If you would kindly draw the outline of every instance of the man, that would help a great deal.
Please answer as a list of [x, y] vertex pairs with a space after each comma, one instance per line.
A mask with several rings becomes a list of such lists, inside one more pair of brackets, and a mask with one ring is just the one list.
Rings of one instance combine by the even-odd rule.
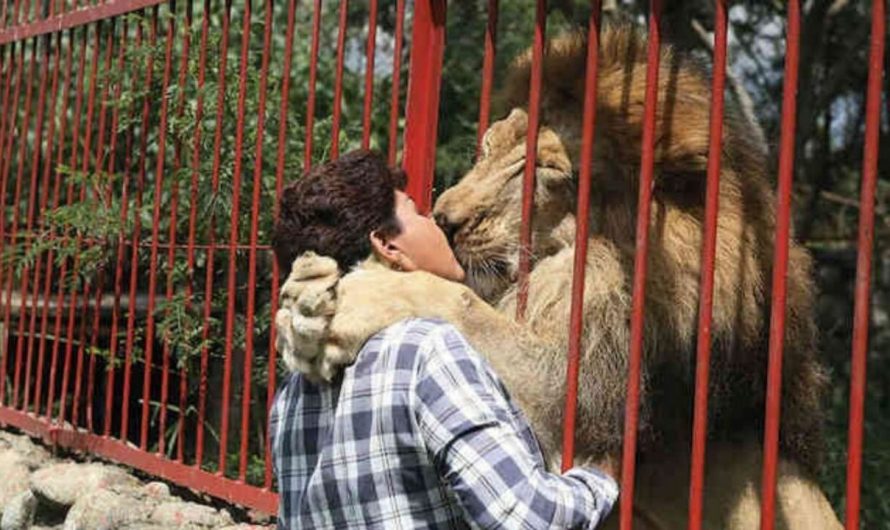
[[[270, 430], [280, 495], [279, 528], [593, 528], [608, 514], [618, 495], [612, 476], [594, 468], [576, 468], [562, 475], [547, 473], [539, 445], [521, 411], [515, 406], [495, 373], [450, 324], [438, 320], [410, 319], [390, 327], [368, 340], [353, 365], [331, 376], [332, 383], [311, 381], [298, 373], [283, 382], [271, 411]], [[309, 250], [332, 258], [326, 271], [313, 271], [320, 277], [330, 277], [359, 265], [363, 268], [384, 267], [406, 271], [423, 270], [457, 282], [465, 275], [440, 229], [430, 218], [420, 215], [403, 191], [405, 175], [389, 169], [380, 157], [368, 151], [355, 151], [316, 169], [284, 190], [273, 238], [274, 252], [283, 271], [302, 266], [295, 258]], [[288, 325], [280, 325], [283, 342], [292, 343]]]

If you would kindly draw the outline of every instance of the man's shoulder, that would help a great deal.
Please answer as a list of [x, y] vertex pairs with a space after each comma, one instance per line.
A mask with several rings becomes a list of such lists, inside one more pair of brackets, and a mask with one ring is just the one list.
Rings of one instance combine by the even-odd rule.
[[413, 364], [426, 361], [430, 356], [438, 357], [443, 354], [447, 355], [454, 350], [460, 350], [465, 349], [465, 343], [461, 334], [454, 326], [443, 319], [412, 317], [393, 324], [374, 335], [365, 345], [359, 355], [358, 360], [362, 358], [375, 358], [384, 352], [389, 356], [398, 358], [402, 364], [409, 362]]
[[460, 334], [454, 326], [443, 319], [426, 317], [412, 317], [400, 321], [385, 328], [373, 336], [369, 342], [377, 341], [388, 344], [401, 344], [405, 343], [419, 345], [432, 339], [447, 335]]

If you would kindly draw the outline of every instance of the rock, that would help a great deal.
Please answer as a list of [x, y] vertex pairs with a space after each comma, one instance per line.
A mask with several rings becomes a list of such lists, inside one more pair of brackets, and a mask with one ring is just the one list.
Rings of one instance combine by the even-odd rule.
[[150, 499], [165, 500], [171, 498], [170, 490], [168, 485], [162, 482], [151, 482], [144, 485], [141, 489], [142, 494], [146, 497]]
[[16, 453], [10, 450], [0, 452], [0, 515], [3, 515], [5, 505], [11, 501], [11, 500], [29, 489], [29, 469], [23, 459]]
[[0, 530], [27, 530], [33, 522], [37, 507], [38, 501], [31, 491], [26, 490], [9, 501], [6, 505], [3, 512], [2, 518], [0, 518]]
[[52, 457], [46, 449], [34, 443], [26, 436], [9, 433], [0, 431], [0, 453], [4, 450], [10, 450], [16, 453], [31, 470], [36, 469], [41, 466], [52, 460]]
[[146, 520], [151, 511], [151, 504], [138, 501], [125, 493], [108, 489], [96, 489], [91, 492], [81, 496], [68, 512], [64, 522], [63, 530], [113, 530], [126, 525]]
[[211, 507], [189, 502], [165, 502], [158, 505], [151, 514], [150, 518], [152, 522], [172, 528], [188, 527], [213, 528], [233, 524], [232, 518], [225, 510], [219, 511]]
[[120, 468], [107, 465], [91, 463], [84, 464], [68, 463], [49, 465], [31, 474], [31, 490], [43, 501], [62, 506], [72, 506], [83, 496], [110, 486], [127, 486], [135, 488], [140, 484], [138, 480], [130, 475]]

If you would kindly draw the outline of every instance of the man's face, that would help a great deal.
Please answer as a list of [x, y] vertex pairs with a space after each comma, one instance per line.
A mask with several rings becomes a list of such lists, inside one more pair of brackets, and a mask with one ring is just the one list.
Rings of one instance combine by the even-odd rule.
[[389, 243], [396, 247], [405, 258], [400, 264], [406, 270], [422, 270], [453, 281], [463, 281], [465, 274], [464, 270], [455, 257], [444, 233], [431, 217], [419, 214], [413, 201], [406, 193], [396, 190], [395, 194], [396, 202], [395, 213], [401, 227], [401, 233], [391, 239]]

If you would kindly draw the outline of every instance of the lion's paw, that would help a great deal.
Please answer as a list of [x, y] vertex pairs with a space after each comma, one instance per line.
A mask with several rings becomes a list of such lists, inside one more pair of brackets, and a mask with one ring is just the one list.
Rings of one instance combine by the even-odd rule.
[[333, 259], [307, 252], [295, 260], [289, 275], [280, 289], [280, 307], [274, 318], [277, 334], [276, 347], [287, 369], [302, 373], [312, 380], [325, 380], [330, 381], [343, 361], [344, 356], [337, 345], [328, 343], [330, 323], [337, 307], [336, 288], [340, 278], [340, 273], [336, 263]]

